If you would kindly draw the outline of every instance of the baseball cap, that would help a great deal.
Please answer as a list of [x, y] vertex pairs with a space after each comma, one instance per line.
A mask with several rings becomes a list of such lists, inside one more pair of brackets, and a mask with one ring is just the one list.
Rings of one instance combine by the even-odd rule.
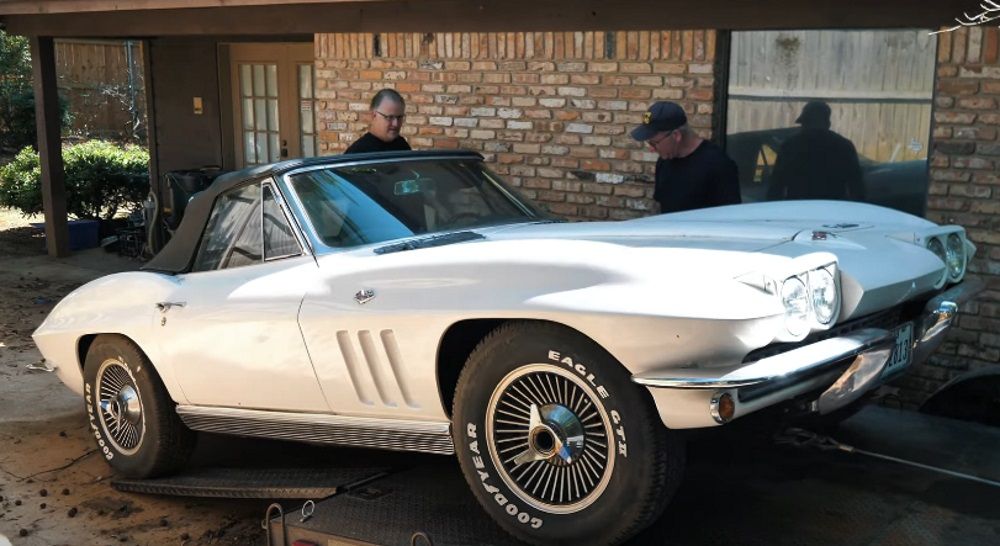
[[831, 108], [826, 102], [819, 100], [814, 100], [806, 103], [795, 122], [799, 124], [825, 124], [829, 125], [831, 117]]
[[671, 131], [686, 124], [687, 118], [683, 108], [676, 103], [668, 101], [658, 101], [651, 105], [643, 115], [643, 124], [632, 130], [630, 134], [633, 139], [640, 141], [646, 141], [661, 132]]

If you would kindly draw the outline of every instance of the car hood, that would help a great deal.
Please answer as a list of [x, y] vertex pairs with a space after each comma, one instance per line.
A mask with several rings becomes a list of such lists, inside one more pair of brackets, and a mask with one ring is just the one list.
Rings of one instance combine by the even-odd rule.
[[618, 222], [549, 223], [524, 224], [494, 228], [487, 230], [478, 230], [490, 240], [499, 241], [553, 239], [599, 242], [630, 247], [650, 247], [693, 248], [752, 252], [762, 250], [792, 239], [803, 228], [795, 226], [771, 225], [742, 225], [737, 231], [731, 223], [706, 221], [647, 222], [634, 220]]
[[757, 252], [791, 241], [804, 232], [821, 232], [834, 238], [851, 239], [853, 234], [861, 234], [867, 231], [891, 232], [912, 231], [934, 226], [926, 220], [883, 208], [857, 203], [834, 201], [797, 201], [738, 205], [659, 215], [618, 222], [544, 223], [522, 224], [479, 230], [490, 239], [499, 240], [548, 238], [595, 241], [634, 247], [651, 247], [692, 248]]
[[512, 288], [549, 283], [546, 290], [564, 293], [590, 286], [632, 286], [631, 292], [620, 299], [635, 302], [635, 293], [669, 293], [672, 307], [687, 316], [722, 316], [748, 286], [744, 280], [766, 278], [778, 281], [835, 260], [839, 265], [843, 289], [842, 319], [870, 313], [933, 290], [943, 271], [943, 262], [915, 241], [918, 231], [936, 226], [923, 219], [881, 207], [847, 202], [806, 202], [802, 201], [728, 206], [617, 222], [533, 223], [471, 228], [478, 236], [411, 251], [383, 253], [375, 260], [358, 260], [372, 255], [372, 245], [337, 253], [343, 259], [330, 269], [371, 281], [381, 276], [398, 285], [415, 278], [501, 279]]

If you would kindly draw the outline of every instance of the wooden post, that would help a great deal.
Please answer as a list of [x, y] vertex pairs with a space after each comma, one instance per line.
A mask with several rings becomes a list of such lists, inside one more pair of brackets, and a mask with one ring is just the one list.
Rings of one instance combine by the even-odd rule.
[[42, 196], [45, 219], [46, 243], [49, 255], [55, 257], [64, 257], [69, 255], [64, 167], [62, 157], [60, 112], [56, 81], [54, 40], [50, 37], [30, 36], [30, 44], [32, 61], [36, 122], [41, 171]]

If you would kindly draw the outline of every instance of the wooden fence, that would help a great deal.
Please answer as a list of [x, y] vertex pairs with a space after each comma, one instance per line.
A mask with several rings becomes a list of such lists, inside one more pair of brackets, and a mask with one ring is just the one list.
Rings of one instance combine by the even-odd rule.
[[832, 107], [832, 129], [853, 141], [860, 154], [879, 161], [898, 161], [927, 158], [935, 64], [936, 37], [923, 30], [871, 30], [867, 31], [761, 31], [733, 33], [729, 76], [728, 133], [792, 126], [806, 100], [822, 99]]
[[74, 119], [68, 133], [74, 136], [103, 138], [121, 141], [143, 142], [145, 138], [145, 113], [141, 42], [131, 41], [57, 40], [56, 45], [57, 76], [60, 94], [68, 100]]

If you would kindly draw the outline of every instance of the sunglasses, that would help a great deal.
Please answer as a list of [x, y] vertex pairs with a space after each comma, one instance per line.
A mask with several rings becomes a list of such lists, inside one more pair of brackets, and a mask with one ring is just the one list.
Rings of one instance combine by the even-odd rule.
[[377, 110], [373, 110], [378, 114], [391, 123], [397, 121], [401, 123], [405, 120], [405, 114], [401, 115], [388, 115], [381, 112]]

